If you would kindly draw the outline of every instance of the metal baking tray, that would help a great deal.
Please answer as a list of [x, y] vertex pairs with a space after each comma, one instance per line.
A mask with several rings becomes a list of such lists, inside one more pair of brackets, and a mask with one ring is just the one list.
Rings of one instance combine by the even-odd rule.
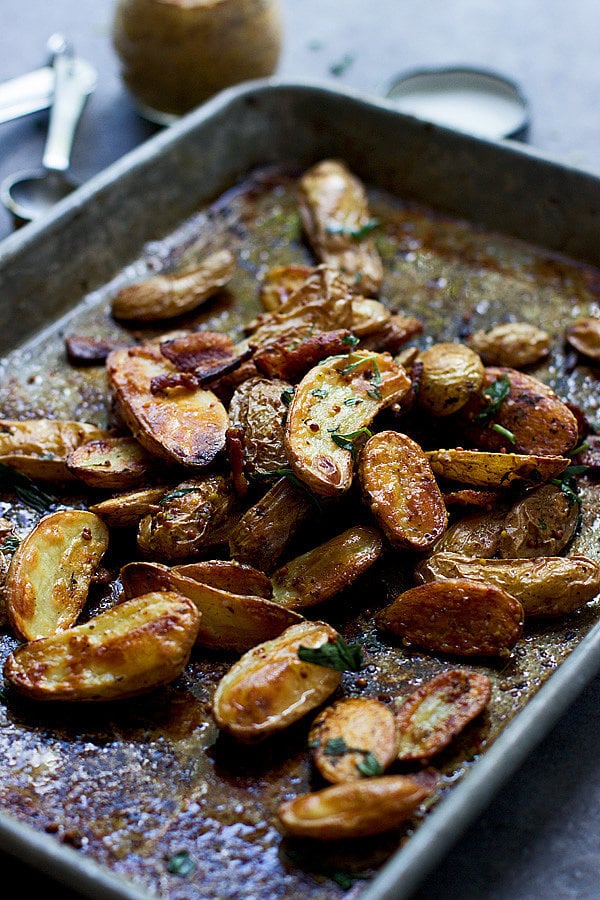
[[[304, 167], [325, 157], [339, 157], [374, 190], [401, 200], [395, 215], [431, 209], [441, 224], [457, 220], [439, 253], [452, 255], [458, 233], [471, 253], [488, 254], [489, 315], [495, 315], [503, 302], [496, 279], [517, 264], [522, 294], [510, 300], [519, 310], [534, 271], [544, 284], [533, 300], [551, 311], [556, 327], [573, 302], [592, 311], [599, 288], [600, 180], [513, 143], [487, 141], [402, 115], [390, 102], [316, 84], [290, 84], [268, 80], [230, 89], [131, 153], [64, 200], [44, 222], [29, 225], [0, 243], [0, 304], [8, 327], [0, 333], [0, 403], [4, 414], [97, 415], [102, 376], [62, 375], [64, 334], [79, 327], [106, 327], [106, 301], [117, 284], [189, 257], [212, 239], [212, 226], [229, 201], [214, 202], [224, 194], [238, 202], [234, 186], [269, 166]], [[171, 820], [160, 819], [171, 800], [168, 790], [198, 789], [200, 775], [190, 763], [189, 742], [198, 725], [180, 696], [169, 692], [113, 712], [64, 712], [0, 705], [0, 752], [7, 757], [0, 783], [0, 837], [4, 850], [86, 896], [108, 898], [343, 896], [347, 887], [318, 867], [295, 882], [295, 860], [281, 853], [273, 829], [258, 816], [263, 842], [252, 856], [244, 842], [249, 820], [235, 824], [235, 803], [253, 789], [249, 776], [258, 762], [245, 760], [241, 781], [227, 773], [218, 846], [211, 843], [192, 804], [171, 811]], [[508, 714], [470, 756], [464, 755], [442, 798], [401, 836], [370, 844], [376, 861], [346, 895], [378, 900], [408, 897], [600, 667], [599, 612], [594, 603], [557, 630], [539, 628], [533, 662], [504, 674]], [[206, 850], [207, 868], [180, 880], [165, 870], [166, 834], [175, 821], [185, 839]], [[426, 267], [423, 284], [412, 287], [421, 312], [439, 322], [438, 281]], [[236, 329], [242, 312], [227, 305], [212, 310], [212, 325]], [[264, 238], [296, 241], [271, 201], [272, 223]], [[52, 782], [62, 778], [61, 767], [70, 769], [70, 788], [62, 795], [63, 810], [43, 808], [57, 803]], [[136, 762], [140, 793], [155, 789], [154, 808], [137, 809], [132, 760]], [[264, 752], [284, 779], [286, 770], [278, 747]], [[457, 332], [461, 309], [444, 323], [447, 337]], [[138, 845], [127, 829], [134, 825], [153, 839]], [[238, 236], [247, 225], [242, 217], [225, 225]], [[462, 273], [462, 289], [475, 290], [475, 276]], [[560, 387], [567, 393], [581, 388], [565, 376]], [[586, 533], [596, 539], [597, 523], [589, 520]], [[76, 836], [64, 830], [82, 816]], [[230, 750], [217, 764], [236, 764]], [[246, 261], [253, 274], [263, 258]], [[406, 287], [406, 308], [411, 312], [411, 293]]]

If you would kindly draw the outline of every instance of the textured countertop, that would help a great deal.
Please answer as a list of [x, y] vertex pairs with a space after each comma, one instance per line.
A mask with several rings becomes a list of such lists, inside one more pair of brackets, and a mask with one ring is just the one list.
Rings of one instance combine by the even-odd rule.
[[[529, 100], [531, 114], [530, 145], [573, 166], [600, 173], [600, 56], [598, 52], [600, 8], [595, 0], [464, 0], [284, 0], [284, 48], [277, 75], [294, 80], [323, 80], [378, 95], [397, 73], [417, 67], [465, 64], [496, 70], [516, 80]], [[425, 882], [415, 899], [531, 900], [545, 896], [587, 898], [600, 897], [600, 715], [600, 679], [594, 679], [542, 743]], [[113, 0], [2, 0], [2, 28], [0, 32], [0, 82], [43, 65], [48, 35], [59, 30], [73, 41], [77, 53], [95, 64], [100, 78], [79, 125], [72, 160], [72, 173], [83, 182], [149, 137], [157, 129], [140, 119], [122, 84], [110, 39]], [[48, 116], [43, 112], [0, 126], [0, 178], [40, 164]], [[52, 881], [18, 862], [0, 856], [4, 876], [15, 873], [19, 890], [44, 889]], [[12, 233], [10, 214], [0, 208], [0, 239]], [[62, 897], [78, 896], [62, 889]]]

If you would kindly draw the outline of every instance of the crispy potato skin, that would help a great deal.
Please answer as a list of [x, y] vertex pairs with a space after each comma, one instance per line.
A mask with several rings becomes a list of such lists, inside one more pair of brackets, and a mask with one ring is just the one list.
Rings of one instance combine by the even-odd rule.
[[394, 362], [391, 355], [356, 351], [338, 359], [335, 358], [311, 369], [297, 386], [289, 408], [286, 422], [285, 443], [290, 463], [297, 477], [319, 496], [338, 497], [350, 488], [353, 475], [353, 454], [335, 440], [335, 434], [340, 441], [348, 434], [352, 435], [367, 427], [382, 408], [400, 399], [409, 389], [410, 382], [403, 368]]
[[488, 511], [469, 513], [449, 526], [434, 548], [434, 552], [450, 552], [469, 557], [490, 558], [497, 554], [501, 535], [508, 506], [503, 504]]
[[322, 840], [333, 840], [363, 837], [382, 833], [398, 827], [415, 813], [419, 806], [433, 791], [435, 783], [403, 775], [388, 775], [380, 777], [340, 783], [315, 792], [299, 796], [282, 804], [278, 811], [279, 820], [285, 834], [289, 836]]
[[168, 491], [168, 487], [145, 488], [135, 491], [125, 492], [98, 502], [89, 507], [90, 511], [94, 512], [102, 518], [109, 527], [120, 528], [128, 528], [135, 527], [143, 517], [149, 513]]
[[303, 609], [325, 601], [347, 587], [376, 562], [383, 550], [383, 541], [377, 529], [366, 526], [354, 526], [326, 542], [285, 564], [275, 571], [271, 577], [274, 599], [284, 607], [292, 609]]
[[529, 485], [538, 485], [562, 474], [570, 463], [570, 458], [563, 456], [539, 455], [489, 451], [455, 449], [426, 451], [426, 455], [435, 474], [449, 480], [480, 487], [488, 487], [503, 489], [518, 483]]
[[376, 615], [376, 623], [381, 629], [389, 631], [405, 640], [435, 652], [464, 656], [501, 656], [513, 647], [521, 637], [525, 613], [520, 602], [500, 588], [461, 578], [422, 584], [407, 590]]
[[303, 174], [299, 186], [299, 210], [304, 229], [318, 259], [333, 269], [338, 269], [354, 291], [365, 296], [378, 295], [383, 277], [383, 266], [372, 235], [358, 236], [361, 230], [370, 220], [367, 194], [362, 183], [341, 161], [332, 159], [319, 162]]
[[107, 701], [134, 696], [170, 682], [182, 672], [189, 658], [200, 622], [200, 615], [193, 601], [172, 592], [155, 592], [124, 602], [82, 624], [61, 633], [22, 645], [9, 655], [4, 667], [4, 677], [17, 690], [32, 700], [89, 701]]
[[271, 380], [263, 377], [256, 377], [246, 381], [236, 389], [229, 405], [229, 422], [231, 428], [240, 429], [244, 455], [243, 464], [244, 474], [249, 478], [258, 477], [288, 466], [287, 454], [284, 444], [284, 432], [283, 421], [287, 410], [282, 398], [283, 393], [293, 388], [289, 382], [278, 379]]
[[104, 522], [92, 512], [72, 509], [59, 511], [43, 517], [15, 550], [8, 570], [5, 587], [5, 595], [8, 619], [15, 634], [23, 640], [36, 640], [69, 629], [77, 619], [86, 601], [91, 579], [109, 544], [109, 532]]
[[301, 660], [298, 654], [299, 646], [317, 648], [336, 639], [338, 633], [329, 624], [322, 622], [303, 622], [287, 628], [279, 637], [261, 644], [244, 654], [230, 669], [220, 681], [213, 699], [213, 715], [218, 726], [242, 742], [254, 742], [285, 728], [304, 716], [325, 701], [337, 688], [341, 680], [341, 672]]
[[361, 453], [359, 461], [359, 479], [364, 499], [378, 524], [391, 544], [399, 548], [425, 551], [431, 548], [445, 531], [448, 523], [448, 516], [445, 504], [430, 464], [422, 448], [408, 436], [396, 431], [382, 431], [369, 438]]
[[150, 387], [153, 378], [177, 371], [163, 355], [157, 345], [145, 345], [137, 347], [117, 349], [110, 353], [106, 363], [109, 383], [118, 412], [135, 437], [150, 453], [178, 464], [195, 467], [206, 467], [224, 451], [228, 419], [224, 406], [212, 392], [204, 389], [177, 389], [161, 395], [152, 394]]
[[521, 602], [526, 617], [555, 617], [569, 614], [594, 599], [600, 592], [600, 566], [598, 562], [582, 555], [528, 558], [493, 559], [468, 558], [454, 553], [435, 553], [416, 567], [415, 575], [421, 583], [452, 578], [464, 578], [494, 585], [504, 590]]
[[506, 366], [517, 369], [533, 365], [542, 361], [550, 353], [550, 338], [548, 334], [535, 326], [524, 322], [511, 322], [498, 325], [490, 329], [477, 331], [469, 337], [467, 342], [470, 347], [479, 354], [485, 365], [490, 366]]
[[443, 672], [424, 683], [406, 697], [396, 715], [396, 723], [398, 731], [398, 759], [405, 761], [427, 761], [442, 750], [477, 716], [485, 709], [491, 697], [491, 680], [485, 675], [458, 669]]
[[88, 441], [108, 438], [109, 432], [92, 424], [71, 420], [54, 420], [43, 418], [22, 421], [6, 419], [0, 420], [0, 462], [36, 480], [57, 482], [73, 480], [74, 476], [68, 469], [67, 460], [70, 454], [82, 444]]
[[71, 452], [67, 458], [66, 465], [69, 471], [89, 487], [108, 490], [127, 490], [139, 485], [146, 478], [150, 478], [156, 474], [157, 464], [156, 457], [148, 453], [136, 439], [128, 437], [112, 437], [86, 442]]
[[268, 599], [272, 598], [273, 590], [271, 579], [264, 573], [253, 567], [234, 560], [203, 560], [186, 564], [180, 564], [173, 567], [173, 572], [202, 583], [231, 593], [245, 595], [254, 595]]
[[478, 392], [484, 382], [484, 366], [478, 354], [463, 343], [435, 343], [418, 355], [417, 361], [422, 367], [417, 400], [418, 405], [432, 415], [444, 417], [455, 413], [467, 403], [471, 397]]
[[[480, 449], [495, 451], [505, 449], [515, 453], [542, 456], [566, 456], [576, 447], [578, 440], [578, 424], [574, 415], [565, 403], [561, 401], [552, 389], [533, 377], [510, 367], [490, 366], [485, 369], [482, 392], [500, 379], [507, 378], [510, 383], [510, 392], [497, 409], [490, 423], [478, 423], [475, 418], [484, 411], [488, 402], [481, 392], [460, 413], [466, 440]], [[497, 424], [513, 435], [514, 442], [492, 428], [489, 424]]]
[[577, 529], [579, 510], [578, 503], [564, 493], [558, 485], [546, 484], [534, 489], [512, 505], [506, 514], [498, 545], [498, 555], [504, 558], [551, 556], [559, 555], [569, 544]]
[[[380, 775], [397, 758], [398, 740], [395, 715], [391, 708], [375, 698], [359, 697], [349, 697], [338, 701], [318, 714], [311, 727], [308, 738], [308, 743], [312, 750], [313, 762], [323, 778], [332, 783], [357, 780], [366, 777], [359, 767], [363, 763], [367, 753], [375, 759], [381, 770]], [[346, 749], [339, 753], [332, 753], [330, 749], [333, 741], [342, 742]]]
[[596, 317], [579, 317], [569, 324], [565, 331], [565, 336], [568, 343], [578, 352], [592, 360], [596, 361], [600, 360], [600, 318]]

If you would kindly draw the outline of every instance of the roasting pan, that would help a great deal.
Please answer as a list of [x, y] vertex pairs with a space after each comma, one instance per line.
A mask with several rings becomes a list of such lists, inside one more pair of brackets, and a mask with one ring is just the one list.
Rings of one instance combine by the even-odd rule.
[[[600, 180], [513, 143], [479, 139], [398, 113], [390, 102], [318, 84], [290, 84], [269, 80], [230, 89], [141, 146], [62, 201], [45, 221], [22, 228], [0, 244], [0, 299], [5, 325], [0, 334], [0, 407], [5, 417], [48, 415], [101, 420], [102, 374], [66, 367], [63, 340], [70, 331], [105, 332], [114, 326], [106, 312], [108, 298], [119, 284], [189, 259], [225, 235], [243, 243], [250, 230], [254, 251], [242, 257], [248, 274], [255, 276], [274, 245], [285, 261], [289, 246], [306, 253], [288, 210], [291, 174], [325, 157], [342, 158], [373, 192], [374, 203], [400, 228], [402, 245], [384, 245], [389, 265], [402, 258], [397, 270], [403, 309], [424, 316], [437, 338], [453, 339], [467, 310], [480, 323], [526, 311], [556, 336], [556, 352], [544, 373], [566, 399], [583, 399], [594, 413], [593, 370], [573, 375], [558, 336], [570, 314], [596, 313], [600, 288]], [[0, 839], [6, 851], [86, 896], [103, 898], [308, 897], [360, 896], [372, 900], [408, 897], [597, 671], [600, 664], [600, 611], [595, 601], [560, 625], [537, 627], [509, 665], [493, 670], [497, 709], [443, 765], [446, 786], [438, 800], [401, 834], [365, 842], [359, 847], [284, 847], [269, 817], [277, 797], [305, 789], [311, 780], [298, 752], [290, 764], [286, 744], [275, 743], [258, 752], [218, 745], [205, 716], [211, 676], [218, 675], [222, 661], [196, 662], [178, 684], [150, 697], [101, 709], [41, 709], [3, 695], [0, 716]], [[211, 308], [206, 320], [210, 326], [235, 331], [249, 314], [238, 303], [255, 301], [240, 289]], [[597, 493], [592, 481], [585, 488], [587, 513], [578, 550], [598, 557]], [[167, 861], [183, 849], [196, 858], [194, 870], [184, 875], [170, 872]], [[428, 672], [432, 662], [417, 654], [406, 660], [406, 684]], [[366, 677], [380, 690], [377, 637], [368, 633], [373, 662]], [[2, 659], [17, 642], [2, 634]]]

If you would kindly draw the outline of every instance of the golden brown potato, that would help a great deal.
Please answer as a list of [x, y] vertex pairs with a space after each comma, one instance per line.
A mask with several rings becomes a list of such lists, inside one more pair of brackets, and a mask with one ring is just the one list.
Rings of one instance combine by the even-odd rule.
[[[394, 314], [378, 329], [361, 338], [360, 343], [360, 348], [377, 352], [387, 352], [395, 356], [408, 341], [422, 333], [424, 329], [423, 322], [415, 317]], [[415, 347], [410, 350], [415, 352], [413, 356], [418, 357], [419, 349]], [[398, 358], [395, 361], [402, 365], [402, 359]]]
[[244, 474], [250, 479], [263, 476], [276, 470], [288, 467], [287, 453], [284, 445], [284, 420], [287, 407], [282, 397], [288, 392], [292, 392], [292, 384], [280, 379], [270, 380], [261, 376], [247, 380], [236, 389], [229, 405], [229, 420], [231, 428], [241, 429], [241, 436], [244, 457], [243, 466]]
[[567, 326], [565, 333], [566, 340], [577, 351], [591, 360], [597, 361], [600, 360], [600, 317], [581, 317], [576, 319]]
[[363, 184], [340, 160], [322, 160], [305, 172], [299, 182], [299, 209], [303, 227], [317, 258], [323, 263], [335, 270], [339, 270], [352, 289], [364, 296], [376, 296], [379, 292], [383, 276], [383, 266], [372, 233], [376, 223], [370, 215], [367, 195]]
[[445, 504], [428, 459], [420, 446], [407, 435], [394, 431], [382, 431], [369, 438], [359, 457], [359, 479], [364, 499], [379, 526], [391, 544], [398, 548], [425, 551], [432, 547], [447, 527], [448, 517]]
[[271, 577], [274, 600], [288, 609], [304, 609], [327, 600], [347, 587], [374, 564], [381, 554], [383, 547], [381, 536], [376, 529], [365, 526], [353, 526], [342, 533], [288, 562], [275, 571]]
[[154, 591], [174, 591], [188, 598], [194, 602], [202, 616], [196, 639], [198, 645], [212, 649], [242, 653], [259, 644], [277, 637], [287, 628], [304, 620], [302, 616], [267, 599], [253, 595], [242, 595], [205, 584], [187, 576], [176, 569], [157, 563], [131, 562], [122, 567], [121, 576], [125, 596], [130, 598]]
[[253, 595], [267, 599], [272, 599], [273, 590], [271, 579], [263, 572], [249, 565], [241, 563], [235, 560], [217, 559], [215, 560], [205, 560], [173, 566], [173, 573], [228, 592], [246, 595]]
[[427, 451], [426, 455], [435, 474], [448, 480], [481, 487], [508, 488], [515, 484], [534, 485], [543, 483], [561, 475], [570, 464], [570, 458], [559, 456], [507, 453], [487, 451], [455, 449]]
[[468, 338], [467, 344], [479, 355], [486, 366], [507, 366], [517, 369], [538, 363], [548, 356], [550, 349], [550, 338], [548, 334], [535, 326], [524, 322], [509, 322], [476, 332]]
[[275, 311], [280, 308], [295, 291], [299, 289], [314, 272], [316, 267], [296, 264], [288, 264], [274, 267], [268, 270], [261, 280], [259, 287], [259, 298], [264, 309], [268, 312]]
[[420, 407], [435, 416], [447, 416], [456, 412], [466, 404], [468, 400], [478, 392], [484, 382], [484, 366], [478, 354], [464, 344], [447, 342], [434, 344], [419, 354], [417, 361], [422, 365], [417, 402]]
[[189, 658], [201, 617], [192, 601], [175, 593], [157, 592], [124, 602], [69, 630], [22, 645], [10, 654], [4, 666], [4, 676], [11, 685], [30, 699], [53, 701], [106, 701], [134, 696], [170, 682], [182, 672]]
[[485, 375], [481, 391], [460, 413], [460, 420], [465, 438], [472, 445], [482, 450], [499, 451], [504, 449], [519, 454], [528, 454], [542, 456], [566, 456], [576, 447], [578, 440], [578, 424], [575, 415], [550, 387], [533, 377], [510, 367], [490, 366], [485, 368]]
[[325, 622], [303, 622], [287, 628], [279, 637], [255, 647], [243, 655], [231, 668], [220, 681], [213, 699], [213, 715], [218, 726], [242, 742], [254, 742], [287, 727], [323, 703], [338, 688], [342, 672], [302, 660], [298, 652], [300, 647], [319, 648], [338, 639], [337, 631]]
[[359, 697], [350, 697], [338, 701], [320, 712], [313, 722], [309, 733], [308, 742], [316, 768], [327, 781], [336, 783], [381, 775], [397, 758], [398, 741], [395, 716], [391, 708], [375, 698]]
[[224, 287], [231, 278], [235, 269], [235, 258], [230, 250], [224, 249], [211, 254], [193, 268], [182, 272], [154, 275], [142, 281], [120, 289], [112, 301], [112, 314], [116, 319], [150, 322], [182, 315], [196, 308]]
[[551, 557], [496, 559], [468, 558], [454, 553], [435, 553], [416, 567], [415, 576], [421, 582], [427, 582], [461, 578], [493, 585], [509, 593], [521, 603], [526, 617], [554, 617], [568, 614], [594, 599], [600, 592], [600, 564], [594, 560], [580, 555], [569, 557], [555, 556]]
[[106, 363], [110, 387], [118, 413], [136, 438], [149, 453], [179, 464], [196, 467], [206, 467], [224, 451], [228, 421], [227, 412], [222, 404], [212, 392], [201, 388], [180, 388], [153, 395], [151, 388], [152, 379], [178, 371], [162, 354], [158, 345], [149, 345], [119, 349], [111, 352]]
[[410, 382], [403, 369], [395, 363], [390, 355], [356, 351], [341, 358], [334, 358], [311, 369], [296, 388], [289, 408], [286, 422], [285, 443], [291, 467], [298, 478], [317, 494], [328, 497], [338, 496], [347, 491], [352, 481], [355, 455], [366, 428], [382, 408], [401, 398], [409, 388]]
[[450, 525], [434, 548], [435, 553], [442, 552], [450, 552], [472, 557], [491, 558], [497, 554], [498, 548], [506, 514], [508, 508], [505, 504], [488, 511], [470, 513]]
[[514, 503], [507, 512], [498, 545], [498, 555], [504, 558], [551, 556], [559, 555], [568, 545], [576, 532], [579, 516], [579, 503], [573, 495], [565, 493], [558, 485], [548, 484], [536, 488]]
[[86, 442], [71, 452], [67, 458], [66, 465], [69, 471], [89, 487], [98, 489], [117, 490], [121, 489], [126, 490], [138, 485], [146, 478], [156, 478], [158, 467], [156, 457], [148, 453], [133, 437], [112, 437]]
[[266, 573], [271, 572], [292, 540], [316, 513], [316, 507], [306, 491], [296, 485], [285, 476], [275, 482], [257, 503], [250, 507], [233, 526], [229, 534], [229, 548], [230, 556], [237, 561], [251, 565]]
[[322, 840], [338, 840], [369, 836], [397, 828], [411, 817], [435, 788], [435, 782], [406, 775], [389, 775], [376, 778], [370, 778], [336, 784], [315, 792], [299, 796], [282, 804], [277, 812], [284, 834], [294, 837]]
[[354, 298], [352, 302], [352, 322], [351, 329], [353, 334], [357, 337], [361, 339], [369, 335], [380, 332], [390, 321], [392, 317], [390, 312], [384, 304], [378, 300], [360, 296]]
[[503, 656], [516, 644], [522, 634], [524, 613], [521, 603], [500, 588], [465, 579], [449, 579], [444, 581], [421, 584], [407, 590], [376, 615], [377, 626], [402, 638], [404, 642], [418, 645], [435, 652], [465, 656]]
[[279, 338], [254, 352], [252, 359], [258, 371], [269, 379], [282, 379], [294, 384], [300, 381], [311, 368], [331, 356], [345, 354], [353, 340], [353, 334], [347, 329], [337, 329], [332, 331], [319, 331], [314, 334], [305, 335], [297, 340], [290, 342], [289, 336]]
[[66, 465], [66, 461], [70, 453], [82, 444], [88, 441], [107, 438], [110, 433], [106, 430], [85, 422], [66, 420], [54, 420], [43, 418], [22, 421], [10, 419], [0, 419], [0, 463], [14, 469], [35, 480], [52, 481], [67, 481], [73, 478]]
[[131, 528], [136, 527], [141, 519], [151, 511], [172, 488], [164, 487], [145, 488], [135, 491], [122, 493], [98, 502], [88, 508], [101, 517], [109, 527], [122, 528]]
[[226, 476], [215, 474], [183, 482], [164, 494], [154, 509], [140, 520], [137, 537], [138, 547], [145, 555], [163, 560], [175, 560], [188, 559], [202, 551], [226, 542], [228, 532], [236, 514], [236, 498], [231, 481]]
[[92, 577], [109, 544], [109, 532], [104, 522], [95, 514], [84, 510], [66, 509], [44, 516], [19, 545], [13, 555], [6, 578], [5, 593], [8, 619], [17, 637], [28, 641], [46, 637], [70, 628], [76, 621], [86, 601]]
[[487, 705], [491, 697], [491, 680], [482, 674], [456, 669], [444, 672], [425, 682], [407, 696], [398, 710], [396, 717], [399, 743], [398, 758], [403, 761], [427, 761], [446, 747]]

